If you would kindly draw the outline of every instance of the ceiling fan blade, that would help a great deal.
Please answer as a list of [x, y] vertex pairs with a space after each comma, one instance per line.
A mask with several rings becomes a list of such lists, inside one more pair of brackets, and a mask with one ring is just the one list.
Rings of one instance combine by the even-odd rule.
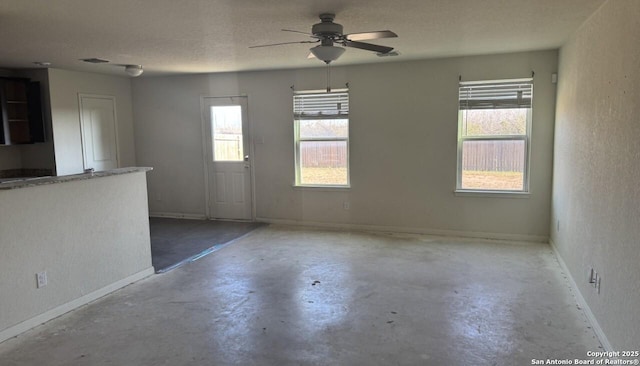
[[312, 36], [312, 34], [307, 32], [300, 31], [287, 29], [281, 29], [281, 31], [290, 32], [298, 33], [307, 35]]
[[391, 38], [398, 37], [397, 34], [389, 30], [383, 30], [385, 31], [364, 32], [347, 34], [343, 36], [348, 40], [353, 41], [369, 40], [384, 38]]
[[319, 41], [297, 41], [293, 42], [286, 42], [270, 44], [260, 45], [253, 46], [249, 46], [249, 48], [255, 48], [266, 47], [282, 45], [293, 44], [312, 43], [316, 43]]
[[390, 47], [372, 44], [368, 43], [351, 41], [348, 40], [344, 42], [344, 46], [350, 47], [357, 48], [384, 54], [389, 52], [393, 50], [393, 47]]

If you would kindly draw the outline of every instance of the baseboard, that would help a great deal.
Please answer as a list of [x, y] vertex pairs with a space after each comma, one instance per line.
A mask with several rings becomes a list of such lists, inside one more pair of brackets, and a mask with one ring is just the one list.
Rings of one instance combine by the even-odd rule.
[[379, 232], [405, 233], [453, 237], [499, 240], [523, 242], [548, 243], [549, 238], [545, 236], [524, 235], [516, 234], [493, 233], [479, 232], [415, 228], [395, 226], [372, 225], [362, 224], [347, 224], [335, 223], [313, 222], [282, 219], [260, 218], [256, 218], [256, 221], [273, 224], [296, 226], [300, 226], [335, 229], [346, 230], [354, 230]]
[[0, 343], [48, 321], [58, 317], [81, 306], [89, 303], [130, 284], [154, 274], [154, 268], [150, 267], [142, 271], [127, 277], [109, 285], [45, 312], [1, 331], [0, 332]]
[[568, 280], [579, 306], [583, 310], [586, 317], [603, 347], [606, 352], [613, 352], [614, 350], [596, 318], [580, 291], [571, 272], [559, 252], [554, 242], [550, 238], [549, 242], [562, 269], [567, 275]]
[[149, 212], [149, 217], [166, 218], [188, 219], [199, 220], [205, 220], [206, 216], [205, 215], [195, 214], [190, 214], [170, 212]]

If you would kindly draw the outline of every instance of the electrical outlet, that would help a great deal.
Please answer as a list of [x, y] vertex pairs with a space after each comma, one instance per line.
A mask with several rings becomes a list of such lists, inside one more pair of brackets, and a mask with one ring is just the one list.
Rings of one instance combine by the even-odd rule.
[[344, 202], [343, 203], [343, 209], [345, 210], [349, 210], [350, 208], [350, 202], [346, 201]]
[[41, 288], [47, 285], [48, 282], [46, 270], [42, 272], [36, 273], [37, 287], [37, 288]]
[[596, 282], [595, 286], [597, 290], [598, 294], [600, 294], [601, 282], [601, 277], [598, 277]]

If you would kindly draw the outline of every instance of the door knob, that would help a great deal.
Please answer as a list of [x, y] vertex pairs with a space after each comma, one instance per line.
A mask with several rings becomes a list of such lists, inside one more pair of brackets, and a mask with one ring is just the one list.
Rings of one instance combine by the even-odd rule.
[[244, 161], [249, 161], [249, 155], [245, 155], [244, 157]]

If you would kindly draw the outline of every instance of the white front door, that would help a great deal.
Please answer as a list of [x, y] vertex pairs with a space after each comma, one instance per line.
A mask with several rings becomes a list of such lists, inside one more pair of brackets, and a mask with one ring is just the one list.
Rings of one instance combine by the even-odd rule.
[[111, 96], [102, 96], [79, 94], [79, 100], [84, 169], [92, 168], [96, 171], [100, 171], [114, 169], [118, 167], [118, 158], [116, 124], [115, 98]]
[[206, 97], [204, 101], [204, 107], [206, 142], [206, 147], [208, 154], [209, 208], [210, 218], [221, 219], [252, 220], [252, 199], [249, 138], [248, 134], [247, 97]]

